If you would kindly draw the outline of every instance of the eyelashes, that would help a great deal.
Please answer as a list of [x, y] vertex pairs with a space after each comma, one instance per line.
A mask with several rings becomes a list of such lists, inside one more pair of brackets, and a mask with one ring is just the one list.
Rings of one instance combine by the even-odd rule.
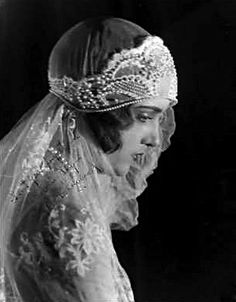
[[153, 115], [155, 116], [151, 115], [150, 115], [146, 113], [140, 113], [142, 114], [138, 114], [136, 117], [137, 120], [144, 123], [148, 121], [149, 120], [154, 120], [156, 116], [158, 119], [159, 123], [162, 123], [165, 119], [165, 115], [163, 114]]
[[142, 122], [146, 122], [147, 120], [151, 120], [154, 118], [150, 116], [147, 114], [138, 114], [136, 117], [136, 119]]

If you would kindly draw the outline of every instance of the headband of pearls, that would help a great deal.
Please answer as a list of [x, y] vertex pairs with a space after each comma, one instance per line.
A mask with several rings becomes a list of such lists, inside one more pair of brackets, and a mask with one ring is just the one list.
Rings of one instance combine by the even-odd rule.
[[171, 105], [177, 104], [177, 77], [173, 59], [168, 49], [163, 43], [162, 39], [156, 36], [148, 36], [140, 46], [132, 49], [125, 49], [118, 53], [114, 54], [112, 58], [109, 60], [107, 65], [100, 74], [85, 78], [79, 81], [75, 81], [71, 78], [66, 76], [62, 78], [53, 78], [49, 75], [50, 92], [56, 95], [81, 111], [90, 112], [100, 112], [112, 110], [129, 105], [129, 104], [141, 102], [145, 99], [156, 97], [164, 97], [170, 100]]

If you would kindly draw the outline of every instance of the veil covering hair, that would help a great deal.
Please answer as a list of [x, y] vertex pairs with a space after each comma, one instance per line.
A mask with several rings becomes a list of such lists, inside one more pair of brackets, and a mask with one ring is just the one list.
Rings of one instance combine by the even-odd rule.
[[[118, 261], [112, 243], [110, 229], [119, 229], [128, 230], [137, 224], [138, 208], [136, 199], [147, 186], [146, 180], [156, 167], [159, 156], [170, 144], [170, 139], [175, 129], [174, 113], [171, 106], [167, 109], [160, 125], [162, 141], [161, 147], [152, 150], [146, 157], [145, 165], [140, 169], [131, 165], [128, 175], [120, 177], [116, 175], [106, 155], [94, 140], [85, 118], [86, 113], [68, 100], [62, 98], [56, 91], [53, 91], [26, 113], [11, 131], [0, 143], [1, 156], [0, 169], [1, 214], [0, 253], [2, 295], [0, 301], [16, 301], [20, 302], [37, 301], [75, 301], [108, 302], [113, 301], [130, 302], [134, 300], [128, 278]], [[63, 35], [52, 51], [49, 62], [49, 79], [61, 79], [65, 77], [77, 82], [89, 77], [102, 74], [104, 69], [115, 54], [139, 47], [150, 34], [140, 27], [125, 20], [113, 18], [106, 19], [98, 18], [79, 23]], [[108, 265], [100, 254], [111, 260]], [[80, 291], [78, 284], [83, 284]], [[96, 281], [96, 286], [90, 287]], [[93, 265], [97, 260], [98, 266]]]

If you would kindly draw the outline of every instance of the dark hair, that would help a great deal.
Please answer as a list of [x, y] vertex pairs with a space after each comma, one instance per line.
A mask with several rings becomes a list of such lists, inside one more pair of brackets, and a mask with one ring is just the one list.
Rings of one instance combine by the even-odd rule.
[[111, 153], [121, 148], [122, 144], [121, 140], [120, 131], [129, 128], [133, 124], [134, 120], [130, 109], [131, 105], [130, 105], [117, 109], [105, 112], [91, 113], [86, 113], [85, 118], [90, 129], [91, 129], [92, 133], [98, 144], [102, 149], [106, 153]]

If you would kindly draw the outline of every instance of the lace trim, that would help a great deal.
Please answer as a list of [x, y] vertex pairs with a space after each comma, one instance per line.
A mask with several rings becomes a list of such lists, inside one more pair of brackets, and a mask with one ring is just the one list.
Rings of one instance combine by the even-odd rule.
[[[177, 104], [177, 76], [173, 59], [168, 49], [160, 38], [156, 36], [148, 36], [141, 46], [130, 49], [123, 49], [120, 53], [116, 53], [108, 63], [108, 65], [100, 75], [92, 76], [77, 82], [65, 75], [63, 78], [54, 78], [48, 75], [50, 88], [50, 92], [62, 99], [67, 101], [81, 111], [88, 111], [99, 112], [113, 110], [150, 97], [163, 96], [172, 100], [173, 104]], [[164, 79], [165, 85], [163, 86], [163, 81]]]
[[108, 248], [107, 244], [109, 241], [105, 229], [96, 224], [90, 216], [89, 212], [83, 207], [80, 211], [81, 219], [74, 219], [73, 224], [74, 222], [75, 227], [69, 229], [67, 226], [61, 227], [61, 219], [62, 211], [66, 209], [65, 205], [61, 205], [60, 208], [56, 208], [51, 211], [49, 218], [49, 229], [56, 239], [55, 247], [59, 252], [60, 257], [66, 260], [66, 270], [71, 270], [77, 273], [79, 276], [84, 277], [87, 271], [91, 270], [95, 255], [99, 254], [102, 250]]

